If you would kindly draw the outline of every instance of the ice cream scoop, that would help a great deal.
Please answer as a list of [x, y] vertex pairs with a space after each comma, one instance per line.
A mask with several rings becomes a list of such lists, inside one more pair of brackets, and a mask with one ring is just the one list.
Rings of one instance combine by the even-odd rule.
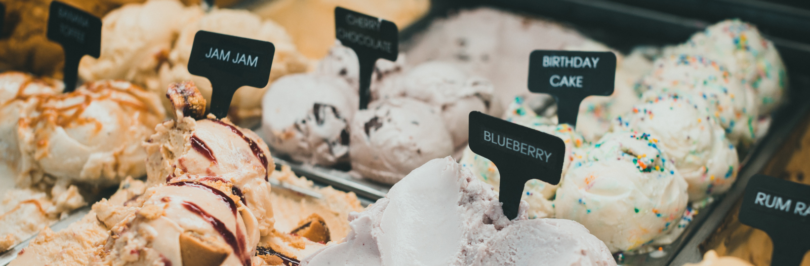
[[350, 149], [352, 170], [367, 178], [381, 183], [392, 184], [400, 180], [412, 170], [432, 159], [451, 155], [453, 151], [453, 140], [446, 128], [438, 110], [434, 107], [420, 101], [408, 98], [395, 98], [371, 103], [368, 110], [362, 110], [356, 113], [351, 123], [350, 134]]
[[264, 96], [263, 105], [262, 129], [268, 142], [277, 154], [289, 156], [294, 160], [307, 163], [328, 166], [349, 162], [349, 130], [350, 120], [356, 112], [358, 103], [358, 94], [344, 81], [338, 77], [309, 74], [294, 74], [283, 77], [275, 82]]
[[[341, 45], [340, 41], [336, 40], [335, 43], [324, 58], [319, 61], [315, 73], [320, 75], [335, 76], [345, 79], [357, 95], [359, 86], [359, 62], [356, 54], [353, 49]], [[401, 75], [406, 67], [406, 60], [404, 54], [399, 54], [395, 62], [382, 59], [376, 62], [372, 75], [370, 87], [372, 95], [372, 99], [379, 99], [379, 86], [393, 77]]]
[[388, 98], [407, 97], [422, 101], [439, 108], [446, 127], [450, 132], [453, 140], [454, 148], [459, 149], [466, 145], [468, 138], [468, 116], [470, 112], [475, 111], [489, 113], [494, 89], [492, 85], [486, 78], [468, 73], [452, 63], [433, 61], [418, 65], [409, 70], [400, 78], [387, 83], [379, 88], [379, 98]]
[[528, 264], [551, 265], [616, 265], [607, 247], [580, 225], [573, 221], [548, 219], [526, 220], [525, 202], [517, 219], [511, 222], [503, 214], [496, 192], [474, 177], [451, 158], [447, 157], [432, 160], [416, 169], [394, 186], [385, 198], [379, 200], [364, 212], [355, 214], [350, 217], [352, 229], [344, 243], [327, 247], [303, 260], [301, 265], [524, 265]]
[[721, 62], [713, 61], [707, 57], [698, 55], [680, 54], [663, 57], [655, 61], [653, 70], [639, 81], [637, 89], [643, 101], [655, 100], [662, 93], [681, 91], [706, 100], [706, 106], [701, 108], [701, 112], [714, 117], [725, 130], [728, 138], [735, 145], [746, 146], [751, 145], [756, 137], [758, 124], [756, 120], [759, 114], [755, 101], [755, 92], [749, 87], [743, 86], [733, 72], [729, 71]]
[[26, 107], [19, 121], [18, 135], [22, 157], [21, 172], [17, 179], [17, 186], [22, 187], [53, 185], [66, 186], [67, 184], [78, 183], [100, 188], [116, 185], [127, 176], [142, 176], [146, 171], [143, 161], [147, 156], [140, 144], [153, 132], [153, 126], [163, 120], [164, 111], [156, 96], [139, 87], [125, 81], [98, 81], [84, 84], [75, 91], [67, 94], [41, 95], [38, 100]]
[[514, 95], [527, 95], [526, 84], [528, 77], [528, 55], [535, 49], [552, 50], [560, 50], [567, 46], [580, 44], [587, 39], [577, 32], [557, 23], [520, 15], [490, 8], [477, 8], [470, 10], [462, 10], [446, 19], [438, 19], [433, 22], [424, 35], [417, 37], [407, 53], [409, 63], [416, 64], [437, 60], [458, 63], [467, 71], [488, 78], [496, 89], [493, 102], [496, 110], [508, 106]]
[[761, 114], [768, 114], [774, 110], [782, 100], [786, 88], [788, 84], [784, 65], [773, 43], [763, 37], [755, 26], [736, 19], [732, 19], [719, 22], [692, 36], [686, 43], [663, 50], [665, 55], [676, 55], [685, 53], [705, 56], [725, 66], [745, 86], [753, 89], [757, 94], [750, 96], [756, 98], [756, 105]]
[[[16, 179], [22, 170], [22, 154], [20, 150], [20, 142], [18, 136], [18, 122], [24, 111], [26, 106], [38, 101], [39, 95], [54, 95], [60, 93], [64, 87], [59, 81], [46, 78], [36, 78], [30, 75], [19, 72], [5, 72], [0, 75], [0, 118], [0, 155], [4, 159], [0, 163], [0, 180], [12, 184]], [[1, 192], [14, 187], [9, 185], [0, 190], [0, 195], [5, 194]]]
[[[212, 92], [210, 82], [204, 77], [194, 76], [189, 73], [187, 68], [196, 31], [202, 30], [271, 42], [276, 46], [268, 86], [259, 89], [247, 87], [237, 90], [233, 97], [229, 114], [230, 119], [236, 124], [249, 127], [257, 125], [261, 116], [261, 97], [267, 90], [274, 80], [288, 74], [306, 72], [310, 67], [310, 62], [299, 53], [285, 29], [272, 21], [262, 19], [252, 13], [245, 10], [214, 9], [196, 21], [185, 25], [169, 55], [168, 61], [160, 66], [161, 89], [165, 90], [172, 84], [190, 80], [195, 82], [205, 98], [210, 101]], [[164, 100], [164, 105], [168, 106], [168, 102]]]
[[711, 195], [720, 195], [729, 189], [736, 179], [739, 168], [739, 161], [736, 149], [726, 138], [723, 130], [713, 117], [700, 110], [698, 104], [692, 103], [703, 99], [694, 99], [693, 95], [663, 94], [654, 100], [635, 106], [631, 112], [616, 119], [614, 125], [614, 131], [636, 130], [642, 132], [648, 132], [659, 137], [660, 142], [659, 146], [663, 152], [672, 162], [689, 185], [688, 192], [690, 202], [699, 201]]
[[574, 220], [580, 223], [607, 245], [611, 252], [644, 250], [644, 247], [665, 237], [679, 226], [679, 222], [686, 209], [688, 199], [686, 182], [660, 147], [662, 139], [648, 133], [629, 131], [621, 131], [607, 134], [590, 148], [583, 150], [583, 157], [574, 160], [558, 188], [554, 204], [557, 218]]
[[198, 7], [185, 7], [178, 1], [149, 1], [142, 4], [128, 4], [107, 14], [103, 19], [101, 53], [99, 59], [84, 57], [79, 66], [79, 75], [85, 80], [120, 79], [130, 81], [140, 85], [156, 93], [165, 94], [158, 73], [160, 66], [167, 60], [173, 44], [182, 28], [203, 16], [203, 11]]

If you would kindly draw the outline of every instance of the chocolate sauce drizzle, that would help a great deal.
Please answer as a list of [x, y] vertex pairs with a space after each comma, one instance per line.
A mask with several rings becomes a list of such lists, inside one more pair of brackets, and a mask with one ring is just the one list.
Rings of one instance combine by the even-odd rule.
[[276, 256], [280, 258], [283, 262], [284, 265], [289, 266], [298, 266], [301, 262], [297, 260], [286, 256], [275, 251], [272, 248], [268, 247], [259, 246], [258, 245], [256, 254], [259, 255], [265, 255]]
[[269, 171], [268, 166], [268, 160], [264, 152], [255, 141], [244, 135], [240, 130], [235, 127], [231, 125], [215, 119], [208, 119], [211, 121], [219, 124], [229, 128], [232, 132], [238, 135], [245, 141], [246, 141], [254, 154], [260, 161], [263, 165], [266, 171], [265, 174], [265, 180], [268, 180]]
[[211, 149], [207, 146], [205, 142], [200, 139], [195, 135], [192, 135], [190, 138], [191, 142], [191, 146], [199, 153], [206, 157], [210, 162], [216, 163], [217, 161]]

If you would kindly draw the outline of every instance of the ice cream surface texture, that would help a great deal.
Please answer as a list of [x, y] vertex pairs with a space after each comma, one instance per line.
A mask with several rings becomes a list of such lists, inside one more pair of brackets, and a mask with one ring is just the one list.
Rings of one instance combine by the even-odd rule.
[[[269, 20], [265, 20], [246, 10], [214, 9], [195, 22], [189, 23], [183, 28], [168, 58], [168, 62], [162, 64], [160, 69], [161, 89], [165, 91], [171, 84], [191, 80], [196, 84], [203, 95], [210, 102], [211, 92], [211, 84], [206, 78], [192, 75], [188, 72], [187, 67], [195, 35], [198, 30], [202, 30], [248, 38], [272, 42], [275, 47], [275, 52], [268, 86], [263, 88], [241, 87], [233, 96], [229, 116], [235, 124], [250, 127], [258, 124], [261, 116], [261, 97], [267, 90], [274, 80], [288, 74], [306, 72], [310, 67], [310, 62], [298, 52], [290, 37], [283, 27]], [[168, 102], [164, 100], [164, 105], [168, 106]]]
[[503, 215], [496, 192], [474, 177], [450, 157], [433, 160], [416, 169], [393, 187], [385, 198], [379, 200], [366, 211], [350, 215], [352, 229], [345, 242], [328, 247], [304, 259], [302, 265], [532, 265], [616, 265], [606, 246], [580, 225], [568, 220], [543, 219], [527, 220], [524, 204], [517, 219], [511, 222]]
[[574, 160], [563, 179], [554, 201], [556, 218], [567, 219], [579, 222], [607, 245], [611, 252], [638, 250], [660, 239], [665, 239], [668, 233], [680, 226], [679, 222], [686, 208], [688, 199], [686, 182], [660, 148], [661, 142], [656, 136], [641, 132], [621, 131], [609, 133], [589, 149], [585, 149], [583, 157]]
[[[356, 95], [359, 88], [359, 62], [356, 54], [353, 49], [341, 45], [340, 40], [335, 40], [335, 44], [329, 50], [328, 54], [318, 62], [315, 73], [322, 75], [337, 76], [347, 81], [354, 90]], [[406, 56], [400, 53], [394, 62], [383, 59], [378, 59], [373, 70], [370, 88], [373, 100], [378, 98], [380, 84], [394, 76], [400, 76], [406, 67]]]
[[467, 143], [468, 135], [468, 117], [470, 112], [475, 111], [489, 114], [494, 88], [487, 78], [470, 74], [452, 63], [434, 61], [420, 64], [409, 70], [399, 78], [389, 80], [379, 88], [378, 97], [382, 99], [387, 98], [406, 97], [419, 100], [440, 108], [442, 118], [446, 127], [450, 132], [453, 139], [454, 148], [461, 148]]
[[349, 132], [350, 120], [354, 115], [358, 107], [358, 94], [344, 80], [337, 77], [311, 74], [294, 74], [283, 77], [275, 82], [264, 96], [263, 105], [262, 129], [270, 145], [277, 154], [290, 156], [296, 161], [327, 166], [349, 162]]
[[774, 110], [783, 99], [783, 95], [788, 84], [784, 65], [773, 43], [763, 37], [755, 26], [736, 19], [723, 21], [708, 27], [704, 31], [696, 33], [686, 43], [663, 50], [666, 55], [672, 55], [684, 53], [706, 56], [726, 66], [743, 85], [756, 91], [756, 95], [752, 96], [756, 99], [756, 105], [762, 114], [768, 114]]
[[750, 87], [743, 86], [733, 73], [719, 62], [713, 61], [706, 57], [698, 55], [680, 54], [659, 58], [654, 64], [653, 70], [639, 81], [637, 89], [643, 101], [655, 100], [661, 93], [675, 93], [681, 90], [681, 94], [688, 93], [705, 100], [705, 104], [693, 103], [703, 105], [700, 111], [714, 117], [725, 130], [728, 138], [734, 145], [751, 145], [755, 139], [758, 125], [756, 121], [758, 115], [757, 106], [754, 101], [755, 93]]
[[446, 128], [437, 108], [420, 101], [408, 98], [395, 98], [371, 103], [368, 109], [357, 112], [353, 118], [350, 130], [350, 150], [352, 170], [367, 178], [381, 183], [392, 184], [400, 180], [412, 170], [432, 159], [451, 155], [453, 151], [452, 137]]
[[202, 9], [196, 6], [192, 7], [185, 7], [179, 1], [167, 0], [152, 0], [142, 4], [129, 4], [111, 12], [104, 17], [102, 23], [102, 34], [101, 53], [99, 58], [83, 57], [79, 69], [80, 76], [85, 80], [120, 79], [130, 81], [157, 93], [164, 93], [158, 74], [159, 67], [167, 60], [173, 44], [181, 30], [187, 25], [200, 18], [203, 14]]
[[636, 130], [642, 132], [648, 132], [660, 138], [660, 147], [666, 157], [670, 159], [689, 185], [688, 193], [690, 201], [694, 202], [705, 198], [711, 195], [721, 194], [728, 190], [736, 179], [739, 168], [739, 161], [736, 149], [726, 138], [723, 130], [712, 116], [707, 115], [699, 110], [699, 106], [691, 102], [702, 99], [692, 99], [692, 95], [663, 94], [654, 100], [635, 106], [631, 112], [616, 119], [614, 126], [614, 131]]

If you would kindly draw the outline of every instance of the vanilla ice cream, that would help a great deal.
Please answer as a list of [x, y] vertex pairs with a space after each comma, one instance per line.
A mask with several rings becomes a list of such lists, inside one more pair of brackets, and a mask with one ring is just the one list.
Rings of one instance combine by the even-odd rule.
[[158, 69], [168, 58], [171, 48], [182, 28], [196, 20], [203, 15], [202, 9], [196, 6], [192, 7], [184, 7], [180, 1], [167, 1], [153, 0], [142, 4], [128, 4], [107, 14], [102, 21], [101, 53], [99, 58], [84, 57], [79, 66], [79, 76], [85, 80], [120, 79], [136, 83], [156, 93], [164, 93], [158, 74]]
[[753, 89], [757, 93], [752, 95], [756, 100], [756, 105], [761, 114], [769, 114], [776, 108], [783, 99], [783, 95], [788, 84], [784, 65], [773, 43], [763, 37], [755, 26], [735, 19], [719, 22], [694, 35], [685, 43], [674, 47], [670, 47], [664, 50], [664, 55], [676, 55], [684, 53], [705, 56], [725, 66], [745, 86]]
[[327, 166], [349, 162], [349, 130], [350, 120], [356, 112], [358, 103], [358, 94], [344, 81], [337, 77], [308, 74], [294, 74], [283, 77], [275, 82], [264, 96], [263, 103], [262, 129], [270, 145], [277, 154], [289, 156], [296, 161]]
[[[659, 147], [663, 141], [648, 133], [628, 131], [621, 131], [607, 134], [590, 148], [584, 150], [582, 158], [575, 159], [558, 187], [554, 205], [557, 218], [574, 220], [580, 223], [607, 245], [611, 252], [628, 251], [643, 251], [646, 246], [665, 237], [679, 226], [679, 222], [686, 209], [688, 200], [687, 184], [676, 169], [672, 162]], [[655, 244], [669, 244], [659, 242]]]
[[453, 151], [453, 140], [436, 108], [420, 101], [408, 98], [395, 98], [371, 103], [368, 109], [357, 112], [351, 122], [350, 135], [350, 149], [352, 170], [364, 177], [382, 183], [393, 184], [400, 180], [412, 170], [432, 159], [451, 155]]
[[451, 158], [433, 159], [412, 172], [393, 187], [385, 198], [379, 200], [365, 211], [350, 216], [352, 230], [344, 243], [330, 246], [304, 259], [301, 265], [529, 265], [616, 265], [607, 247], [576, 222], [565, 220], [545, 219], [527, 220], [523, 202], [517, 220], [510, 221], [503, 214], [497, 193], [474, 177]]
[[655, 61], [653, 70], [639, 81], [637, 88], [642, 97], [643, 101], [655, 100], [660, 94], [671, 92], [681, 91], [706, 100], [706, 106], [701, 108], [701, 112], [707, 115], [713, 116], [726, 131], [726, 135], [733, 145], [748, 146], [756, 139], [758, 110], [754, 100], [755, 92], [749, 87], [743, 86], [733, 73], [723, 66], [721, 62], [713, 61], [706, 57], [685, 54], [665, 56]]
[[[229, 116], [236, 124], [250, 127], [258, 124], [261, 116], [261, 97], [267, 90], [274, 80], [288, 74], [306, 72], [310, 67], [310, 62], [298, 52], [290, 37], [283, 27], [270, 20], [263, 20], [251, 12], [244, 10], [214, 9], [198, 20], [187, 24], [182, 30], [172, 50], [169, 54], [167, 62], [161, 65], [160, 70], [161, 88], [164, 92], [171, 84], [190, 80], [196, 83], [205, 98], [210, 101], [212, 91], [210, 81], [203, 77], [191, 75], [187, 68], [194, 38], [197, 31], [202, 30], [271, 42], [275, 45], [275, 50], [269, 84], [263, 88], [241, 87], [233, 96]], [[168, 101], [164, 101], [164, 105], [168, 106]]]
[[698, 105], [691, 102], [703, 100], [690, 95], [664, 94], [654, 100], [635, 106], [633, 110], [627, 114], [616, 119], [614, 125], [614, 131], [636, 130], [642, 132], [648, 132], [659, 137], [661, 150], [672, 162], [689, 185], [688, 192], [690, 201], [695, 202], [706, 198], [711, 195], [718, 195], [727, 191], [735, 181], [739, 170], [739, 161], [736, 149], [725, 137], [724, 131], [712, 116], [708, 116], [698, 108], [704, 104]]
[[165, 113], [156, 95], [128, 82], [118, 81], [99, 81], [86, 83], [72, 93], [42, 96], [33, 104], [26, 106], [19, 121], [18, 136], [22, 156], [20, 174], [17, 178], [17, 187], [39, 187], [56, 185], [62, 187], [76, 183], [102, 188], [116, 185], [127, 176], [143, 176], [146, 172], [144, 161], [146, 154], [141, 145], [153, 131], [153, 126], [162, 121]]

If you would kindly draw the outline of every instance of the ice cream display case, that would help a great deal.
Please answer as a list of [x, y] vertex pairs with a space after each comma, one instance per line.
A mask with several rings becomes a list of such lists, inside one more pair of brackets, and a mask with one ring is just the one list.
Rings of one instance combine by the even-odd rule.
[[[213, 8], [206, 1], [130, 0], [77, 3], [0, 1], [8, 11], [0, 40], [0, 203], [0, 265], [91, 264], [246, 265], [682, 265], [686, 263], [771, 263], [767, 234], [740, 224], [738, 210], [747, 185], [758, 172], [802, 183], [802, 145], [810, 107], [801, 101], [810, 94], [810, 41], [806, 36], [810, 13], [791, 3], [688, 1], [678, 5], [664, 1], [605, 0], [499, 1], [478, 0], [336, 1], [258, 0], [217, 1]], [[97, 37], [101, 45], [76, 45]]]

